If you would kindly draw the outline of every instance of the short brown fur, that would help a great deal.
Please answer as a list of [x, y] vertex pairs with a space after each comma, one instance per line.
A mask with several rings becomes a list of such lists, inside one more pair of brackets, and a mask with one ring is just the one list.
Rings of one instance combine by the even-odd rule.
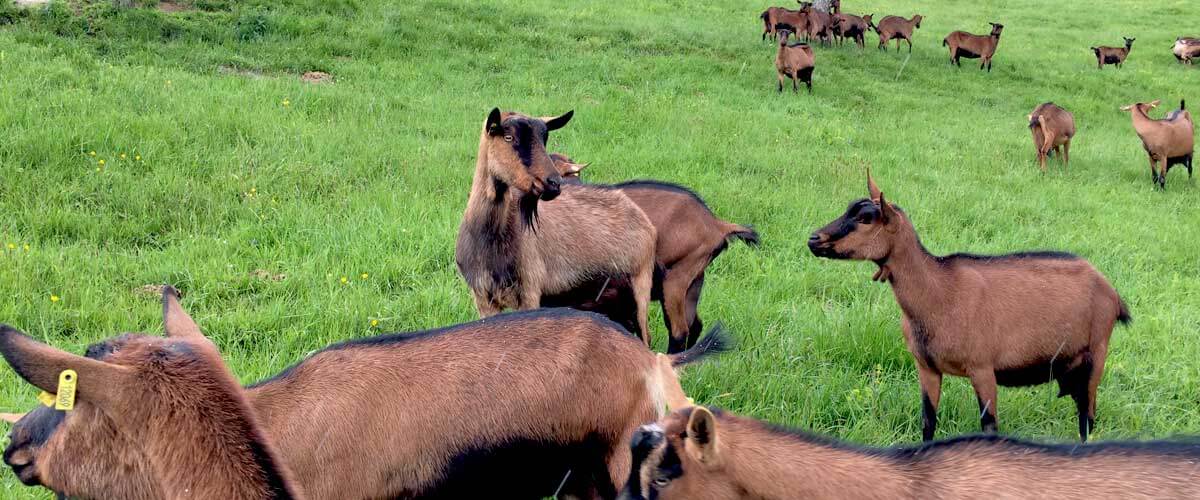
[[[809, 93], [812, 94], [812, 75], [814, 70], [815, 58], [811, 47], [807, 44], [787, 44], [787, 35], [780, 38], [775, 65], [777, 70], [778, 84], [778, 91], [782, 92], [785, 78], [790, 78], [793, 84], [793, 92], [797, 91], [797, 81], [803, 81], [806, 85]], [[784, 29], [782, 33], [788, 33]]]
[[861, 49], [865, 48], [865, 34], [871, 25], [873, 26], [872, 20], [873, 14], [869, 14], [862, 17], [850, 14], [839, 13], [833, 15], [833, 33], [836, 40], [840, 43], [844, 43], [844, 38], [850, 38], [854, 40], [857, 46]]
[[875, 29], [880, 38], [878, 48], [886, 51], [886, 47], [888, 42], [893, 39], [897, 41], [897, 51], [899, 51], [902, 40], [907, 42], [910, 54], [912, 50], [912, 37], [914, 29], [919, 29], [922, 20], [922, 16], [918, 14], [909, 19], [905, 19], [898, 16], [887, 16], [881, 19]]
[[1172, 51], [1178, 62], [1189, 65], [1193, 64], [1193, 59], [1200, 58], [1200, 38], [1182, 37], [1178, 37], [1174, 45]]
[[1102, 69], [1105, 64], [1112, 64], [1120, 68], [1130, 53], [1132, 44], [1136, 40], [1132, 38], [1124, 38], [1125, 46], [1121, 47], [1100, 46], [1090, 48], [1096, 56], [1098, 69]]
[[1190, 114], [1185, 107], [1185, 102], [1181, 100], [1180, 109], [1168, 114], [1165, 118], [1156, 120], [1149, 117], [1147, 111], [1158, 106], [1159, 99], [1148, 103], [1136, 103], [1122, 107], [1121, 110], [1130, 112], [1133, 126], [1138, 135], [1149, 158], [1152, 180], [1158, 187], [1165, 190], [1165, 179], [1170, 167], [1176, 164], [1181, 164], [1185, 166], [1191, 179], [1194, 150], [1194, 123]]
[[1052, 149], [1059, 154], [1065, 168], [1069, 165], [1069, 153], [1070, 143], [1076, 132], [1073, 115], [1069, 112], [1051, 102], [1040, 104], [1027, 118], [1041, 170], [1046, 172], [1046, 157]]
[[989, 73], [992, 66], [992, 59], [998, 46], [999, 39], [1004, 26], [997, 23], [990, 23], [992, 27], [991, 35], [976, 35], [961, 31], [955, 31], [949, 34], [943, 41], [943, 46], [948, 46], [952, 63], [961, 67], [960, 58], [981, 58], [980, 70], [986, 67]]

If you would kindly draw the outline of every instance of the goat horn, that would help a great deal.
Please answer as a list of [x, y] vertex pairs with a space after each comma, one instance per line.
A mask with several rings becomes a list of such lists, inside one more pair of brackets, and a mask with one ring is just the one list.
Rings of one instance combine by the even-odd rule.
[[871, 174], [870, 167], [867, 167], [866, 169], [868, 189], [869, 195], [872, 201], [876, 202], [880, 201], [881, 192], [879, 188], [875, 182]]

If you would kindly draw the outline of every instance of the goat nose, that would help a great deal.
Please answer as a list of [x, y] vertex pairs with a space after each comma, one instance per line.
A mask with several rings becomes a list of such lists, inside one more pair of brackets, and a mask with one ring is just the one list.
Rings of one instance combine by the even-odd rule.
[[814, 233], [810, 235], [809, 239], [809, 243], [811, 244], [815, 243], [819, 243], [822, 239], [820, 234], [818, 233]]

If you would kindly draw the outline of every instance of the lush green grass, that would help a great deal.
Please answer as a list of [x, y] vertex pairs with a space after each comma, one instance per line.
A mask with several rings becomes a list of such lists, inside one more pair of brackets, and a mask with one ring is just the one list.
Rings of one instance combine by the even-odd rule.
[[[887, 288], [869, 281], [874, 265], [816, 259], [804, 246], [808, 234], [866, 193], [861, 168], [870, 165], [890, 199], [906, 208], [930, 250], [938, 253], [1063, 249], [1083, 255], [1107, 275], [1129, 303], [1136, 323], [1115, 333], [1099, 403], [1099, 439], [1200, 432], [1200, 342], [1198, 185], [1176, 169], [1165, 193], [1152, 191], [1145, 155], [1120, 105], [1159, 98], [1173, 108], [1182, 96], [1200, 106], [1200, 72], [1177, 65], [1168, 50], [1174, 37], [1195, 28], [1194, 6], [1186, 0], [1055, 3], [1052, 14], [1034, 0], [961, 2], [846, 1], [850, 12], [926, 15], [912, 54], [818, 48], [814, 95], [776, 94], [772, 44], [760, 41], [762, 7], [731, 0], [684, 2], [507, 0], [386, 2], [373, 0], [197, 1], [205, 9], [173, 14], [85, 5], [24, 14], [0, 7], [0, 73], [0, 245], [0, 319], [71, 351], [123, 331], [161, 332], [157, 302], [134, 291], [144, 284], [171, 282], [187, 293], [184, 302], [245, 382], [261, 378], [334, 341], [382, 332], [424, 329], [474, 319], [473, 304], [453, 265], [454, 238], [471, 178], [479, 124], [493, 106], [545, 115], [576, 109], [576, 119], [553, 137], [551, 147], [593, 164], [588, 173], [595, 182], [650, 177], [693, 186], [724, 219], [756, 225], [765, 242], [757, 251], [736, 244], [711, 267], [700, 313], [707, 322], [725, 321], [741, 343], [735, 353], [686, 374], [684, 385], [698, 401], [879, 446], [919, 439], [919, 400], [914, 368], [899, 331], [899, 310]], [[1073, 404], [1046, 387], [1000, 391], [1000, 427], [1017, 435], [1067, 441], [1075, 438]], [[1079, 128], [1069, 172], [1054, 158], [1048, 175], [1037, 171], [1025, 115], [1047, 99], [1074, 111]], [[1006, 24], [992, 73], [950, 67], [940, 39], [953, 28], [985, 33], [988, 20]], [[977, 405], [965, 381], [953, 378], [945, 383], [939, 436], [977, 430]], [[1125, 69], [1096, 71], [1089, 45], [1118, 44], [1122, 34], [1138, 38]], [[36, 390], [0, 369], [0, 410], [17, 412], [34, 406]], [[4, 498], [43, 498], [4, 470], [0, 490]], [[306, 70], [330, 71], [333, 85], [303, 85], [296, 76]], [[257, 269], [287, 275], [281, 282], [252, 277]], [[665, 332], [655, 313], [656, 348], [663, 349]]]

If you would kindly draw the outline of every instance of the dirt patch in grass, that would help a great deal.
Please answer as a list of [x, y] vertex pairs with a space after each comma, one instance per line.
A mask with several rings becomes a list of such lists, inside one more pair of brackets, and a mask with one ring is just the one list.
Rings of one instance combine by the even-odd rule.
[[257, 269], [250, 272], [249, 275], [254, 278], [267, 281], [278, 282], [286, 279], [286, 275], [281, 273], [275, 273], [262, 269]]
[[331, 83], [333, 82], [333, 77], [329, 73], [318, 71], [310, 71], [305, 73], [300, 77], [303, 82], [316, 84]]
[[182, 12], [183, 11], [191, 10], [191, 6], [181, 3], [168, 0], [160, 0], [157, 6], [158, 10], [168, 13]]
[[152, 296], [160, 296], [163, 292], [163, 285], [159, 284], [147, 284], [134, 288], [132, 291], [135, 295], [147, 297]]

